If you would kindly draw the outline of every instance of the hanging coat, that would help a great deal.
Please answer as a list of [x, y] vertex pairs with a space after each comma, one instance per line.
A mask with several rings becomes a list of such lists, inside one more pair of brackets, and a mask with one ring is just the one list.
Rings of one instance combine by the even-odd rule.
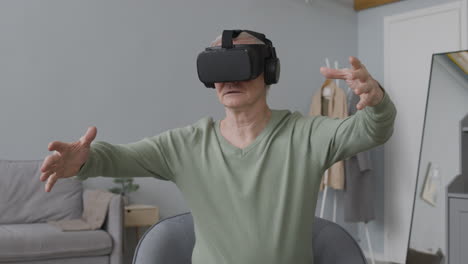
[[[312, 98], [309, 115], [315, 116], [319, 115], [326, 116], [333, 118], [343, 119], [348, 116], [347, 101], [346, 94], [341, 88], [337, 87], [335, 81], [331, 79], [327, 79], [323, 84], [321, 88], [316, 92]], [[344, 161], [339, 161], [334, 164], [328, 169], [328, 181], [327, 186], [331, 187], [331, 188], [340, 190], [344, 189], [345, 182], [344, 167]], [[331, 91], [331, 95], [329, 100], [322, 97], [322, 93], [325, 87], [329, 87]], [[324, 186], [324, 177], [322, 177], [322, 181], [321, 183], [320, 190], [323, 190]], [[321, 109], [323, 105], [328, 105], [325, 109]]]
[[[374, 211], [374, 201], [375, 179], [373, 175], [373, 168], [371, 159], [370, 150], [358, 153], [345, 161], [346, 188], [344, 194], [344, 219], [348, 222], [367, 222], [375, 218]], [[360, 97], [351, 91], [348, 91], [347, 99], [348, 105], [348, 115], [354, 115], [357, 111], [356, 105], [360, 101]]]

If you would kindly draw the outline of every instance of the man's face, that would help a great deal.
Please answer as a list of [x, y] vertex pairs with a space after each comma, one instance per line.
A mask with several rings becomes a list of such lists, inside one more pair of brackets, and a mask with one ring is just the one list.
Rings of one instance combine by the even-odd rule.
[[266, 90], [263, 73], [253, 80], [236, 82], [231, 82], [215, 83], [217, 94], [220, 101], [225, 107], [232, 108], [240, 108], [251, 105], [255, 104], [259, 100], [265, 97], [266, 99]]
[[[259, 100], [266, 99], [266, 86], [264, 80], [264, 74], [262, 72], [257, 78], [248, 81], [230, 82], [215, 83], [216, 92], [219, 100], [225, 107], [232, 108], [243, 108], [243, 107], [255, 104]], [[240, 41], [233, 41], [233, 44], [254, 44], [248, 40], [242, 40]]]

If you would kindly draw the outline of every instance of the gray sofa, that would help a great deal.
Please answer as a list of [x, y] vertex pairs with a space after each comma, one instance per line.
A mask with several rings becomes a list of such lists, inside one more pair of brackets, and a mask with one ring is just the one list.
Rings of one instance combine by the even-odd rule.
[[77, 231], [63, 232], [58, 228], [47, 223], [48, 220], [76, 219], [81, 217], [83, 205], [83, 197], [87, 195], [87, 191], [83, 189], [81, 181], [71, 178], [59, 180], [50, 193], [44, 192], [44, 183], [39, 180], [42, 160], [30, 161], [12, 161], [0, 160], [0, 263], [24, 263], [45, 264], [60, 263], [64, 264], [87, 263], [97, 264], [102, 263], [123, 264], [123, 238], [124, 230], [123, 219], [124, 207], [121, 195], [115, 195], [111, 200], [105, 222], [102, 229], [90, 231]]

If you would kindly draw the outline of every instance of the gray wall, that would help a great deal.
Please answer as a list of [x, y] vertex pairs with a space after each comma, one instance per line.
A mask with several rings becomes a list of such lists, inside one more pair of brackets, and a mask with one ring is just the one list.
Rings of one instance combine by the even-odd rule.
[[[358, 57], [362, 60], [373, 77], [383, 83], [384, 81], [384, 52], [383, 47], [384, 35], [384, 26], [383, 21], [384, 17], [441, 4], [455, 2], [454, 0], [407, 0], [382, 6], [361, 11], [358, 14]], [[374, 236], [375, 242], [373, 245], [373, 249], [378, 257], [383, 254], [384, 228], [383, 229], [385, 219], [383, 219], [384, 211], [384, 177], [383, 173], [384, 169], [383, 158], [383, 147], [379, 147], [374, 150], [374, 159], [376, 166], [377, 179], [376, 188], [376, 199], [377, 219], [369, 224], [369, 230]], [[362, 247], [367, 250], [367, 243], [361, 243]], [[365, 237], [361, 231], [359, 237]]]
[[[169, 129], [190, 124], [209, 114], [217, 119], [223, 117], [224, 109], [217, 101], [214, 91], [203, 87], [196, 76], [195, 58], [224, 28], [247, 28], [265, 33], [274, 42], [282, 64], [281, 81], [270, 90], [269, 101], [271, 108], [286, 108], [307, 114], [313, 92], [320, 86], [324, 79], [319, 72], [326, 56], [344, 65], [350, 55], [357, 56], [357, 16], [351, 7], [338, 1], [316, 1], [309, 5], [300, 0], [285, 1], [275, 0], [246, 0], [230, 1], [208, 0], [199, 1], [89, 0], [49, 0], [35, 1], [8, 0], [0, 2], [0, 115], [1, 133], [0, 142], [0, 159], [41, 159], [48, 155], [47, 146], [52, 140], [75, 141], [92, 125], [98, 128], [97, 140], [119, 143], [133, 142]], [[164, 218], [187, 210], [186, 204], [176, 187], [172, 183], [141, 177], [137, 181], [142, 189], [131, 195], [132, 202], [158, 205]], [[107, 188], [113, 186], [112, 179], [96, 178], [84, 182], [89, 188]]]

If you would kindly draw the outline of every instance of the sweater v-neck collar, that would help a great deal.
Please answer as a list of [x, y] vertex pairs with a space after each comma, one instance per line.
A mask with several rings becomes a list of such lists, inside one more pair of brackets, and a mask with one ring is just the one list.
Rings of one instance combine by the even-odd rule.
[[222, 134], [220, 128], [220, 120], [216, 120], [214, 123], [216, 135], [223, 149], [228, 151], [228, 152], [239, 156], [243, 156], [246, 154], [262, 141], [263, 138], [270, 133], [277, 123], [279, 118], [285, 114], [280, 114], [288, 110], [277, 110], [271, 109], [271, 115], [269, 120], [266, 126], [262, 130], [258, 136], [247, 146], [243, 148], [239, 148], [231, 144]]

